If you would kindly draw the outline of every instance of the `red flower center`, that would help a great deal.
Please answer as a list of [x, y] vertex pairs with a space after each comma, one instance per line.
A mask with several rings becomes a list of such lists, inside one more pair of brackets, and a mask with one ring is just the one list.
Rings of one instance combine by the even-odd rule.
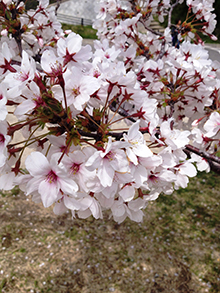
[[4, 135], [0, 134], [0, 143], [4, 143], [5, 142], [5, 138]]
[[56, 182], [58, 177], [57, 176], [52, 169], [48, 174], [47, 173], [46, 179], [50, 184]]
[[71, 170], [74, 175], [78, 172], [80, 168], [80, 164], [74, 163], [71, 168]]

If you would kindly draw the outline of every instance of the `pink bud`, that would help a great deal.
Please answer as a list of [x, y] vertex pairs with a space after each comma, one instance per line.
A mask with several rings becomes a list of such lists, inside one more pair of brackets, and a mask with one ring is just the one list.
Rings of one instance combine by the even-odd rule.
[[44, 43], [42, 38], [39, 38], [38, 41], [39, 46], [42, 48]]
[[7, 36], [8, 32], [8, 30], [7, 29], [3, 29], [1, 32], [2, 37], [3, 36]]
[[67, 35], [71, 33], [73, 31], [69, 30], [65, 30], [64, 33]]
[[206, 117], [207, 116], [204, 116], [200, 118], [193, 121], [192, 124], [193, 127], [197, 126], [200, 122], [200, 121]]
[[214, 35], [212, 35], [211, 38], [212, 40], [217, 41], [218, 40], [216, 36]]
[[198, 125], [199, 121], [197, 118], [196, 121], [195, 119], [192, 123], [193, 128], [194, 127]]

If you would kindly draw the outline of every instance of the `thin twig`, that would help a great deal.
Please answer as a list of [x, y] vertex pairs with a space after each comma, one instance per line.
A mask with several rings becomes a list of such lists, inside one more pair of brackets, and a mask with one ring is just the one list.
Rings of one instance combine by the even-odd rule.
[[177, 6], [179, 4], [179, 0], [178, 0], [173, 4], [172, 4], [168, 14], [168, 26], [170, 29], [171, 25], [171, 18], [172, 12], [176, 5]]
[[218, 157], [214, 155], [208, 153], [208, 152], [200, 150], [197, 148], [191, 145], [186, 145], [185, 148], [186, 150], [196, 154], [200, 156], [209, 161], [212, 161], [217, 163], [220, 164], [220, 157]]

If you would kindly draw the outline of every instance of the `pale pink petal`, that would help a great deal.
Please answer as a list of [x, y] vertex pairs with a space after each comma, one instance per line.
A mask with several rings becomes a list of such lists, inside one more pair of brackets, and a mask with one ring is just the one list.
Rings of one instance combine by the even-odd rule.
[[67, 208], [64, 204], [63, 200], [59, 200], [61, 201], [56, 202], [54, 206], [53, 211], [56, 215], [61, 215], [65, 213], [68, 209]]
[[125, 213], [126, 212], [124, 204], [119, 204], [121, 205], [115, 204], [112, 206], [112, 212], [114, 216], [119, 217], [123, 216]]
[[137, 199], [130, 201], [128, 204], [129, 209], [132, 209], [133, 211], [137, 211], [143, 208], [146, 204], [144, 200], [140, 198], [137, 198]]
[[25, 101], [18, 105], [15, 110], [14, 113], [16, 115], [22, 115], [27, 113], [35, 107], [35, 103], [31, 100], [25, 100]]
[[186, 163], [180, 166], [180, 173], [184, 175], [186, 175], [190, 177], [194, 177], [198, 174], [197, 173], [195, 166], [191, 163]]
[[89, 60], [92, 56], [91, 46], [89, 45], [84, 46], [86, 47], [82, 47], [80, 51], [74, 55], [74, 60], [79, 61], [77, 62], [82, 61]]
[[132, 150], [131, 148], [127, 148], [126, 151], [126, 153], [128, 157], [129, 161], [136, 165], [138, 164], [138, 161], [136, 156]]
[[54, 203], [59, 199], [58, 196], [59, 189], [60, 189], [58, 184], [54, 183], [51, 183], [45, 180], [41, 182], [39, 186], [38, 191], [40, 193], [43, 205], [45, 206], [43, 207], [48, 207], [52, 205]]
[[40, 177], [36, 178], [29, 179], [28, 183], [27, 181], [26, 190], [26, 194], [28, 195], [37, 190], [38, 190], [39, 185], [42, 181], [42, 178]]
[[5, 165], [7, 157], [2, 153], [0, 153], [0, 167], [3, 167]]
[[133, 186], [127, 185], [126, 186], [122, 188], [122, 189], [119, 193], [119, 194], [125, 202], [129, 202], [130, 201], [134, 198], [135, 192], [135, 188]]
[[152, 151], [145, 145], [143, 144], [139, 144], [135, 146], [132, 149], [134, 153], [138, 156], [143, 157], [148, 157], [153, 155]]
[[93, 198], [92, 200], [92, 204], [90, 205], [90, 209], [92, 213], [93, 217], [97, 219], [102, 218], [102, 214], [101, 209], [98, 202]]
[[185, 175], [183, 175], [179, 173], [179, 175], [178, 173], [176, 179], [175, 183], [175, 187], [177, 188], [181, 187], [182, 188], [186, 188], [189, 182], [189, 180], [187, 176]]
[[72, 34], [69, 34], [67, 38], [68, 48], [69, 53], [71, 54], [79, 52], [80, 48], [81, 50], [82, 42], [82, 38], [81, 36], [74, 33], [70, 33]]
[[113, 179], [115, 171], [109, 166], [109, 163], [104, 160], [103, 159], [103, 164], [101, 168], [100, 167], [97, 174], [99, 178], [102, 185], [102, 186], [107, 187], [107, 186], [111, 186]]
[[138, 210], [140, 211], [136, 211], [134, 212], [132, 211], [129, 217], [132, 221], [138, 222], [142, 222], [143, 220], [143, 215], [144, 215], [142, 210]]
[[38, 152], [32, 152], [27, 158], [25, 162], [25, 165], [27, 169], [32, 176], [38, 176], [47, 175], [51, 169], [51, 167], [47, 159], [42, 153]]
[[70, 194], [75, 194], [75, 193], [78, 189], [78, 184], [77, 186], [76, 182], [71, 179], [67, 177], [65, 178], [59, 179], [60, 187], [63, 193], [64, 192], [65, 194], [72, 195]]
[[88, 208], [85, 206], [83, 206], [82, 202], [77, 201], [77, 200], [72, 197], [66, 196], [65, 195], [63, 200], [66, 207], [71, 210], [77, 210], [85, 208]]
[[7, 190], [11, 190], [15, 185], [15, 174], [13, 172], [9, 172], [11, 173], [4, 174], [0, 176], [0, 189]]
[[85, 210], [80, 210], [77, 212], [79, 217], [80, 218], [85, 219], [92, 215], [91, 211], [89, 208]]
[[129, 140], [138, 140], [140, 138], [140, 134], [139, 127], [140, 120], [136, 121], [129, 129], [128, 134], [127, 136]]
[[99, 167], [101, 163], [101, 161], [100, 152], [98, 151], [96, 151], [87, 161], [85, 165], [87, 168], [87, 169], [91, 171]]

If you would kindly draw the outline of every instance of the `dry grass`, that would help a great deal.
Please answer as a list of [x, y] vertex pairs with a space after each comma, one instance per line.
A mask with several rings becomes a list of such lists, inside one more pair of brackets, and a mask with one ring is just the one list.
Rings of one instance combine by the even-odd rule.
[[84, 220], [76, 219], [72, 220], [69, 213], [57, 218], [50, 209], [44, 209], [39, 205], [35, 204], [16, 189], [11, 193], [3, 193], [0, 198], [1, 217], [0, 237], [2, 245], [0, 255], [0, 292], [57, 292], [92, 293], [96, 292], [135, 293], [177, 292], [182, 293], [193, 292], [197, 293], [210, 292], [220, 292], [220, 214], [219, 207], [220, 191], [219, 178], [214, 174], [201, 174], [197, 180], [193, 180], [187, 190], [180, 190], [171, 196], [162, 196], [156, 201], [150, 204], [146, 210], [146, 215], [143, 223], [139, 224], [127, 220], [119, 225], [109, 218], [107, 212], [103, 220], [95, 220], [91, 218]]

